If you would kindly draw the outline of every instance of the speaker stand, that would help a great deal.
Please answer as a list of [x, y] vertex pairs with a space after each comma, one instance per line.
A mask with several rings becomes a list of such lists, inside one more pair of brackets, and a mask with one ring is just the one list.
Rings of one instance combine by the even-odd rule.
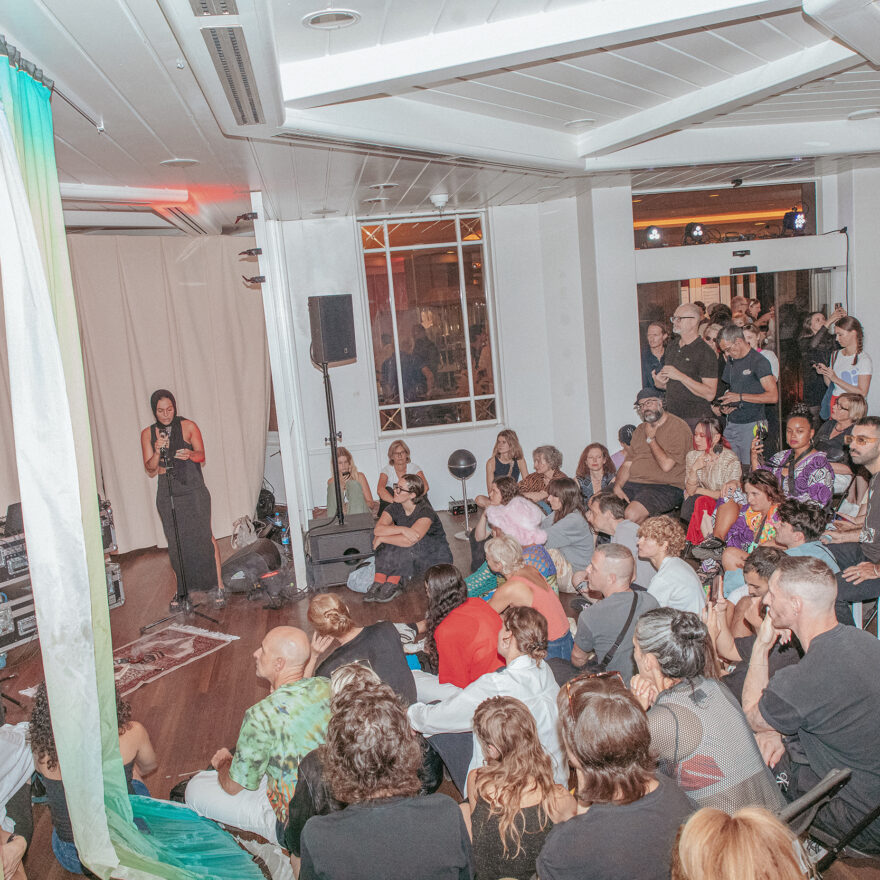
[[464, 541], [469, 541], [469, 534], [470, 530], [469, 523], [468, 501], [466, 485], [466, 478], [461, 478], [463, 498], [465, 522], [465, 529], [455, 534], [456, 539]]

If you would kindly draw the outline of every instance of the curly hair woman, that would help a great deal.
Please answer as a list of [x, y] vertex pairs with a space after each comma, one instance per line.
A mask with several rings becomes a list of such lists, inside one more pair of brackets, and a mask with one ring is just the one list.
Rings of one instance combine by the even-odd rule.
[[468, 803], [464, 814], [469, 815], [477, 876], [490, 880], [501, 877], [528, 880], [534, 873], [537, 856], [553, 825], [574, 816], [576, 803], [565, 787], [554, 782], [552, 761], [541, 745], [534, 718], [524, 703], [514, 697], [496, 696], [481, 702], [474, 715], [473, 727], [484, 756], [484, 765], [470, 772], [468, 782]]
[[[45, 682], [40, 683], [35, 694], [31, 717], [29, 738], [34, 757], [34, 764], [45, 786], [52, 819], [52, 847], [59, 864], [71, 873], [84, 874], [85, 870], [80, 861], [74, 841], [56, 749]], [[149, 796], [149, 792], [140, 777], [154, 771], [158, 763], [149, 735], [143, 725], [131, 719], [131, 706], [117, 694], [117, 718], [120, 747], [129, 793]]]
[[411, 729], [405, 712], [393, 691], [383, 684], [353, 696], [333, 714], [328, 725], [326, 741], [319, 753], [335, 799], [350, 806], [343, 810], [309, 819], [302, 832], [300, 880], [331, 876], [336, 880], [359, 880], [366, 876], [380, 880], [405, 877], [472, 877], [471, 848], [462, 813], [454, 801], [444, 794], [418, 795], [421, 785], [417, 774], [423, 758], [418, 735]]

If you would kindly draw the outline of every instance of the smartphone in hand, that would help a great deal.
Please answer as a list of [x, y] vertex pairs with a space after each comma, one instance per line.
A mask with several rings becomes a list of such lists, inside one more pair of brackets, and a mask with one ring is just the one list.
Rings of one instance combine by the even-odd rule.
[[708, 597], [708, 602], [714, 605], [722, 594], [723, 588], [723, 576], [720, 574], [716, 574], [713, 578], [709, 588]]

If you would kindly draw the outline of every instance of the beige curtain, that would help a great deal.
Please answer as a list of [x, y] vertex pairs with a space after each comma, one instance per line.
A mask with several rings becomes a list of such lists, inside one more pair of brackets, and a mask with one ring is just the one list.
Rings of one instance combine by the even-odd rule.
[[254, 274], [255, 262], [242, 259], [238, 253], [255, 245], [253, 239], [236, 237], [67, 236], [81, 330], [99, 492], [112, 502], [120, 552], [166, 543], [155, 505], [156, 482], [144, 473], [139, 432], [153, 421], [148, 399], [156, 388], [167, 388], [175, 394], [180, 414], [198, 423], [207, 450], [204, 477], [212, 498], [212, 524], [215, 537], [230, 535], [235, 518], [253, 512], [263, 473], [269, 399], [269, 367], [260, 291], [246, 287], [241, 276]]

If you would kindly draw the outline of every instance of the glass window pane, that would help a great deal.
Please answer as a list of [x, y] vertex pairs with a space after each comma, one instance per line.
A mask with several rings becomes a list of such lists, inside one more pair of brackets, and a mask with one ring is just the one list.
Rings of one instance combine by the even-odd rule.
[[464, 218], [460, 220], [461, 237], [463, 242], [482, 240], [481, 218], [476, 218]]
[[370, 318], [379, 404], [399, 403], [396, 359], [391, 314], [387, 266], [385, 252], [377, 254], [368, 254], [364, 256]]
[[467, 423], [471, 421], [470, 403], [466, 402], [457, 403], [414, 406], [406, 406], [407, 428], [445, 425], [450, 424]]
[[402, 416], [400, 406], [392, 409], [380, 409], [379, 413], [380, 419], [380, 431], [397, 431], [402, 430]]
[[363, 247], [366, 250], [384, 247], [385, 242], [384, 235], [384, 228], [382, 225], [374, 226], [367, 226], [365, 225], [361, 227]]
[[460, 300], [460, 279], [457, 249], [453, 247], [392, 254], [394, 294], [400, 345], [405, 402], [469, 395], [464, 333]]
[[414, 245], [448, 243], [455, 244], [457, 239], [454, 219], [439, 219], [426, 221], [389, 223], [389, 247], [396, 247]]
[[492, 357], [484, 281], [483, 249], [481, 245], [469, 245], [462, 248], [468, 327], [471, 343], [471, 355], [474, 377], [474, 394], [493, 394], [495, 390], [492, 362]]
[[497, 419], [496, 410], [496, 406], [494, 397], [489, 399], [479, 399], [475, 401], [475, 415], [476, 421], [493, 421]]

